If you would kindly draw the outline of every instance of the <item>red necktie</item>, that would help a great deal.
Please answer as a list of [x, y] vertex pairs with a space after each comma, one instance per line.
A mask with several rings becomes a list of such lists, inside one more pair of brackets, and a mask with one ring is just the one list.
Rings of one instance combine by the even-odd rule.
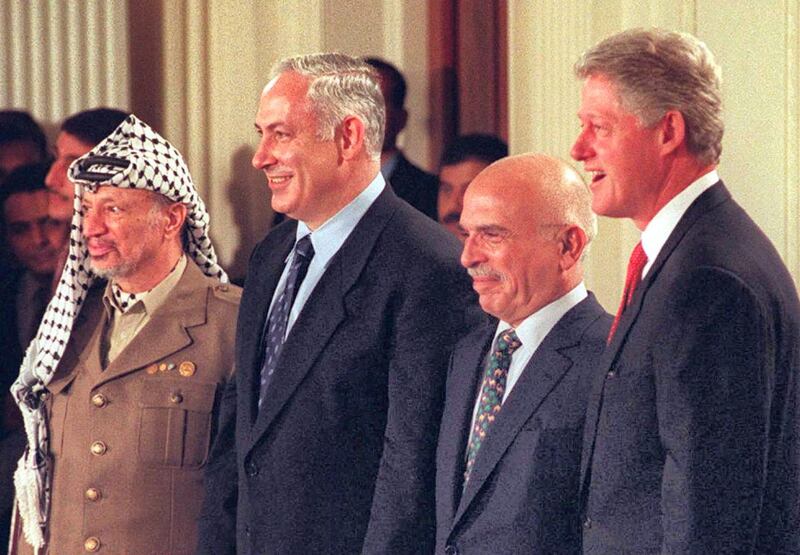
[[624, 291], [620, 305], [611, 327], [608, 337], [607, 342], [610, 343], [619, 324], [622, 314], [629, 304], [642, 277], [642, 271], [648, 260], [640, 241], [634, 248], [630, 257], [627, 272]]

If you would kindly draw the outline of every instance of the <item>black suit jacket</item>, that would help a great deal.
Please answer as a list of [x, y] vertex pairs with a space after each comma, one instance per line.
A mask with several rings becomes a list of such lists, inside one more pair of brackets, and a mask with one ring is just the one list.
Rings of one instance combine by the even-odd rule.
[[460, 342], [452, 358], [447, 385], [447, 394], [437, 453], [436, 500], [437, 508], [437, 553], [482, 554], [533, 554], [580, 553], [580, 525], [577, 498], [583, 424], [592, 371], [605, 345], [611, 319], [591, 294], [565, 314], [544, 339], [532, 357], [506, 400], [477, 456], [470, 480], [462, 494], [465, 454], [474, 406], [485, 368], [484, 362], [496, 328], [496, 321], [476, 330]]
[[409, 203], [415, 208], [432, 219], [437, 221], [437, 209], [439, 182], [438, 177], [424, 171], [411, 163], [402, 153], [398, 152], [397, 163], [393, 172], [387, 179], [397, 196]]
[[434, 462], [449, 352], [465, 326], [465, 307], [475, 302], [467, 274], [458, 264], [459, 245], [443, 229], [397, 198], [387, 186], [335, 256], [305, 304], [286, 341], [261, 412], [257, 412], [261, 332], [274, 291], [295, 236], [296, 222], [287, 222], [274, 229], [254, 252], [245, 286], [237, 329], [237, 381], [222, 400], [220, 441], [214, 446], [207, 472], [207, 496], [200, 524], [200, 552], [217, 555], [234, 552], [282, 554], [315, 553], [416, 553], [432, 551], [434, 542]]
[[588, 409], [583, 451], [582, 478], [585, 519], [583, 539], [585, 553], [715, 553], [800, 553], [800, 423], [798, 377], [800, 366], [800, 308], [794, 283], [770, 242], [732, 198], [721, 182], [702, 194], [682, 217], [632, 299], [597, 373]]

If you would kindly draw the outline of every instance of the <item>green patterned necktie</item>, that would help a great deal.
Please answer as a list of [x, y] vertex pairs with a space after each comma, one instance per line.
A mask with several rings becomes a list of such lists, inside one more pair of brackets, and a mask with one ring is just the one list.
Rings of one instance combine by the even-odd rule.
[[491, 354], [488, 366], [484, 375], [477, 412], [467, 448], [466, 467], [464, 474], [464, 486], [468, 482], [475, 460], [477, 453], [486, 437], [490, 426], [501, 409], [508, 371], [514, 351], [522, 345], [513, 328], [510, 328], [500, 333]]

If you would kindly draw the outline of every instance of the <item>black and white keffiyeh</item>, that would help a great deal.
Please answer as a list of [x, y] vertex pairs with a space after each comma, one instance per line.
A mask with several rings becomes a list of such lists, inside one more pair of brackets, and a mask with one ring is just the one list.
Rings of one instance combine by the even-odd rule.
[[43, 546], [50, 505], [52, 470], [45, 405], [46, 389], [66, 348], [74, 323], [89, 289], [96, 277], [89, 267], [88, 249], [81, 232], [83, 216], [81, 207], [84, 187], [94, 192], [99, 185], [143, 189], [162, 194], [172, 201], [184, 203], [187, 208], [188, 254], [206, 275], [228, 282], [227, 276], [220, 266], [208, 235], [209, 217], [202, 200], [195, 189], [188, 169], [179, 152], [148, 125], [131, 115], [110, 135], [88, 153], [72, 163], [68, 171], [70, 180], [75, 183], [74, 210], [69, 239], [69, 254], [55, 293], [48, 306], [35, 337], [27, 348], [19, 375], [11, 390], [23, 416], [28, 445], [14, 476], [18, 507], [27, 541], [37, 549]]

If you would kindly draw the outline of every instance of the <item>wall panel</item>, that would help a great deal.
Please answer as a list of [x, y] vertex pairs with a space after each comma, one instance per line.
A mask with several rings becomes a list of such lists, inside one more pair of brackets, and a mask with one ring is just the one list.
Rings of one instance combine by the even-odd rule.
[[107, 105], [127, 108], [129, 99], [127, 3], [122, 1], [80, 0], [11, 0], [0, 3], [0, 26], [3, 30], [0, 40], [0, 107], [28, 110], [52, 132], [63, 118], [77, 111], [101, 105]]

